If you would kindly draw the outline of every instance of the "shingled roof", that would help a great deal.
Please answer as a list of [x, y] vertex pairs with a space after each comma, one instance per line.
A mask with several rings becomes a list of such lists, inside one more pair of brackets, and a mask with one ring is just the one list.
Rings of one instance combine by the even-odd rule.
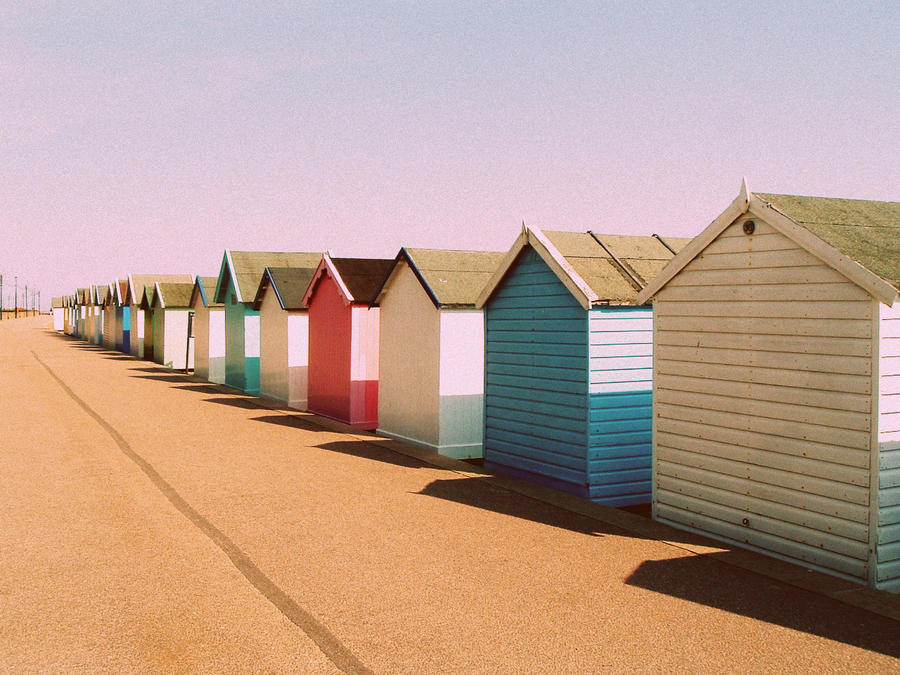
[[258, 289], [265, 267], [298, 267], [316, 269], [321, 259], [323, 253], [301, 252], [271, 252], [226, 250], [216, 287], [215, 298], [216, 302], [225, 302], [225, 274], [229, 274], [233, 285], [237, 290], [237, 302], [252, 302]]
[[181, 309], [190, 307], [191, 294], [193, 289], [193, 283], [157, 282], [155, 286], [155, 294], [153, 300], [154, 306], [159, 306], [165, 309], [172, 309], [176, 308]]
[[890, 202], [786, 195], [762, 193], [752, 193], [845, 255], [863, 266], [900, 290], [900, 202]]
[[193, 275], [189, 274], [134, 274], [128, 276], [128, 287], [125, 298], [125, 301], [131, 304], [140, 304], [145, 285], [152, 287], [156, 282], [193, 283]]
[[744, 214], [759, 217], [784, 235], [864, 289], [880, 302], [891, 305], [897, 300], [900, 289], [900, 203], [894, 202], [812, 197], [750, 192], [744, 180], [739, 194], [721, 214], [683, 249], [675, 259], [640, 293], [639, 300], [647, 301], [697, 256], [728, 227]]
[[326, 273], [333, 277], [345, 298], [349, 302], [356, 302], [362, 304], [373, 304], [377, 293], [394, 263], [394, 259], [352, 258], [334, 258], [326, 254], [322, 259], [303, 297], [303, 304], [308, 305], [318, 283]]
[[258, 311], [262, 305], [265, 292], [271, 287], [275, 294], [282, 309], [287, 310], [299, 310], [307, 308], [303, 301], [303, 297], [316, 270], [316, 267], [287, 268], [282, 267], [266, 267], [254, 299], [253, 308]]
[[469, 251], [407, 248], [402, 248], [395, 259], [376, 296], [376, 301], [380, 301], [395, 271], [401, 263], [406, 263], [411, 269], [436, 307], [441, 308], [457, 308], [474, 307], [479, 294], [503, 260], [505, 253], [501, 252]]
[[223, 303], [214, 302], [213, 300], [218, 279], [218, 277], [212, 276], [197, 276], [192, 289], [190, 300], [190, 306], [195, 306], [198, 297], [205, 307], [222, 307]]
[[574, 232], [541, 230], [526, 227], [478, 298], [477, 306], [482, 307], [497, 288], [526, 245], [533, 247], [585, 308], [602, 304], [629, 305], [637, 304], [637, 295], [691, 239], [684, 238], [662, 238], [658, 236], [609, 235], [592, 232]]

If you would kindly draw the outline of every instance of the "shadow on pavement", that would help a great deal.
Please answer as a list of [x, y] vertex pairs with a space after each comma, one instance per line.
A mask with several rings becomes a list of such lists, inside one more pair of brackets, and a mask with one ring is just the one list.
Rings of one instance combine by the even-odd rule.
[[183, 385], [175, 387], [177, 389], [213, 395], [221, 393], [220, 390], [219, 385], [213, 384], [191, 384], [189, 385]]
[[252, 420], [276, 425], [300, 429], [305, 431], [320, 432], [326, 432], [330, 430], [293, 415], [285, 415], [266, 415], [252, 418]]
[[147, 379], [171, 383], [192, 382], [194, 381], [192, 377], [174, 371], [170, 374], [163, 373], [152, 375], [131, 375], [130, 377], [141, 379]]
[[503, 514], [593, 536], [609, 534], [631, 537], [635, 535], [612, 525], [544, 503], [510, 491], [504, 487], [496, 485], [497, 478], [488, 476], [477, 478], [455, 478], [434, 480], [416, 494], [437, 498]]
[[254, 397], [237, 397], [220, 397], [203, 399], [204, 401], [234, 407], [246, 409], [264, 409], [264, 406], [257, 403]]
[[130, 360], [134, 361], [135, 357], [125, 355], [120, 352], [115, 352], [110, 355], [103, 355], [103, 358], [115, 360]]
[[403, 467], [416, 469], [425, 468], [436, 468], [401, 453], [394, 452], [380, 446], [362, 441], [335, 441], [321, 444], [314, 447], [344, 454]]
[[[624, 582], [630, 585], [754, 619], [892, 656], [900, 656], [900, 622], [853, 607], [821, 595], [803, 590], [751, 572], [735, 573], [735, 568], [722, 564], [731, 553], [725, 552], [662, 560], [648, 560], [641, 563]], [[785, 654], [788, 670], [790, 656]]]

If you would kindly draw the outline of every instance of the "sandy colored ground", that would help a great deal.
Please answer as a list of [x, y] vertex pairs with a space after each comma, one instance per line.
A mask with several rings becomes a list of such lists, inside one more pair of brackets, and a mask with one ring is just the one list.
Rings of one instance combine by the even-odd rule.
[[317, 426], [313, 417], [291, 416], [175, 373], [49, 332], [45, 317], [0, 324], [0, 670], [22, 672], [222, 672], [551, 673], [603, 671], [899, 672], [900, 623], [692, 552], [512, 493], [492, 478], [433, 466], [351, 435]]

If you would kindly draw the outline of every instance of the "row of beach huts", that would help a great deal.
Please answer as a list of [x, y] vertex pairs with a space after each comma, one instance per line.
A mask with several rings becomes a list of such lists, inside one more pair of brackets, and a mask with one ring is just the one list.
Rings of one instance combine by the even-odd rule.
[[889, 591], [900, 592], [900, 275], [900, 203], [750, 193], [745, 183], [736, 199], [695, 239], [542, 230], [525, 227], [506, 253], [402, 248], [394, 259], [339, 258], [323, 253], [225, 251], [218, 276], [132, 274], [108, 284], [88, 285], [53, 301], [54, 328], [81, 339], [177, 369], [194, 369], [195, 376], [458, 458], [483, 458], [486, 467], [612, 506], [651, 503], [654, 519]]

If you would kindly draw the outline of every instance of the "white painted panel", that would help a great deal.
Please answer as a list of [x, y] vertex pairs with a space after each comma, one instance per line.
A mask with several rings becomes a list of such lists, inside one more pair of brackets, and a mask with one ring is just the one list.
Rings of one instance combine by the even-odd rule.
[[440, 396], [453, 396], [482, 395], [484, 390], [484, 318], [482, 310], [441, 310], [440, 315]]
[[213, 308], [209, 310], [209, 358], [225, 358], [225, 313], [224, 308]]
[[309, 365], [309, 322], [308, 313], [304, 311], [302, 312], [291, 312], [287, 318], [289, 339], [288, 344], [288, 367], [304, 367]]
[[244, 339], [245, 357], [260, 357], [260, 319], [258, 315], [245, 315], [244, 320]]
[[[136, 310], [137, 335], [139, 339], [143, 339], [145, 334], [145, 314], [144, 310]], [[132, 328], [134, 325], [136, 321], [132, 321]], [[133, 316], [135, 314], [133, 311]]]

